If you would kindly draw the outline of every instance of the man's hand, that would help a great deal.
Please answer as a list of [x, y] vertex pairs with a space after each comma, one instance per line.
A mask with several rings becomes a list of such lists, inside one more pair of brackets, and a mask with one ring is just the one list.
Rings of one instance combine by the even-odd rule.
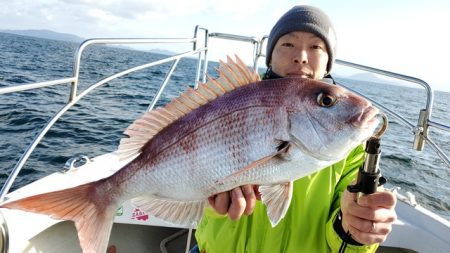
[[249, 185], [245, 185], [240, 187], [237, 187], [227, 192], [223, 192], [215, 195], [208, 198], [209, 204], [215, 209], [217, 213], [222, 214], [227, 214], [233, 220], [239, 220], [242, 215], [250, 215], [253, 211], [257, 199], [261, 199], [257, 189], [258, 186]]
[[385, 241], [392, 228], [392, 224], [397, 218], [395, 210], [396, 200], [396, 196], [392, 193], [384, 190], [368, 195], [364, 195], [357, 199], [355, 193], [351, 193], [346, 190], [343, 194], [341, 201], [342, 221], [342, 225], [345, 232], [350, 231], [353, 239], [359, 243], [367, 245], [375, 243], [380, 243]]

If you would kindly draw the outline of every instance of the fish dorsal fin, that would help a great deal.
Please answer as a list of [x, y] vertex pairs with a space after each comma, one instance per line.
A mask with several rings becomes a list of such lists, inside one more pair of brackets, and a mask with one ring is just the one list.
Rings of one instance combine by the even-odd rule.
[[221, 61], [218, 69], [219, 77], [216, 79], [209, 77], [207, 83], [200, 83], [197, 89], [188, 88], [186, 91], [163, 107], [161, 107], [146, 113], [140, 118], [136, 120], [125, 130], [124, 134], [128, 135], [129, 137], [121, 139], [120, 144], [118, 149], [119, 159], [124, 160], [134, 156], [141, 152], [141, 148], [161, 130], [175, 121], [199, 107], [236, 88], [261, 80], [256, 71], [249, 69], [241, 59], [236, 55], [236, 62], [227, 56], [227, 64]]

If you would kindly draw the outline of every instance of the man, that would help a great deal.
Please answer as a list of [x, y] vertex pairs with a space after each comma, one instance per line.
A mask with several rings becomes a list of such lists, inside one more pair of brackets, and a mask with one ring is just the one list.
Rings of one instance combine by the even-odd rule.
[[[337, 252], [347, 241], [346, 252], [374, 252], [380, 242], [384, 241], [391, 230], [396, 217], [394, 208], [397, 199], [391, 192], [382, 191], [356, 199], [355, 194], [350, 193], [345, 189], [356, 177], [358, 170], [364, 159], [363, 149], [360, 145], [343, 160], [318, 172], [294, 182], [294, 191], [291, 205], [285, 217], [276, 227], [272, 228], [267, 218], [264, 206], [257, 199], [256, 186], [246, 185], [211, 197], [209, 201], [214, 210], [208, 209], [197, 229], [196, 236], [200, 251], [209, 253], [216, 252]], [[309, 6], [295, 6], [281, 17], [271, 30], [267, 45], [266, 62], [268, 70], [264, 78], [268, 79], [292, 76], [300, 76], [306, 78], [319, 79], [328, 78], [335, 59], [336, 39], [333, 27], [329, 19], [320, 9]]]

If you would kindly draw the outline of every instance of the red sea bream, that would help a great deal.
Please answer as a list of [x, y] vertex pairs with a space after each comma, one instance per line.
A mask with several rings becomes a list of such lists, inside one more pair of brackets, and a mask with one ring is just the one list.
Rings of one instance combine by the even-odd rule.
[[261, 81], [256, 72], [250, 70], [237, 58], [236, 62], [229, 58], [227, 63], [220, 62], [219, 77], [200, 85], [198, 89], [189, 89], [165, 106], [147, 113], [130, 125], [125, 132], [129, 137], [122, 140], [118, 152], [124, 158], [136, 157], [124, 167], [109, 177], [72, 188], [37, 195], [4, 203], [0, 207], [19, 209], [48, 215], [56, 219], [73, 220], [77, 229], [83, 253], [105, 252], [116, 209], [126, 200], [131, 199], [135, 206], [154, 216], [175, 224], [186, 225], [196, 224], [200, 220], [209, 196], [246, 184], [259, 184], [263, 203], [267, 206], [268, 217], [274, 227], [283, 218], [290, 204], [293, 186], [292, 181], [317, 171], [344, 158], [348, 152], [370, 137], [378, 124], [376, 117], [378, 110], [366, 100], [340, 87], [313, 80], [293, 77]]

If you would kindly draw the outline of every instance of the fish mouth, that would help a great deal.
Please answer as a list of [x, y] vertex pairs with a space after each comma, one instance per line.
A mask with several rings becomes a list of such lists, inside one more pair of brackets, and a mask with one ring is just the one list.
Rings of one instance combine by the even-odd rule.
[[369, 106], [362, 110], [362, 112], [355, 116], [351, 118], [352, 125], [359, 128], [366, 129], [371, 128], [377, 125], [378, 125], [379, 121], [377, 117], [379, 115], [380, 111], [376, 108], [372, 106]]

